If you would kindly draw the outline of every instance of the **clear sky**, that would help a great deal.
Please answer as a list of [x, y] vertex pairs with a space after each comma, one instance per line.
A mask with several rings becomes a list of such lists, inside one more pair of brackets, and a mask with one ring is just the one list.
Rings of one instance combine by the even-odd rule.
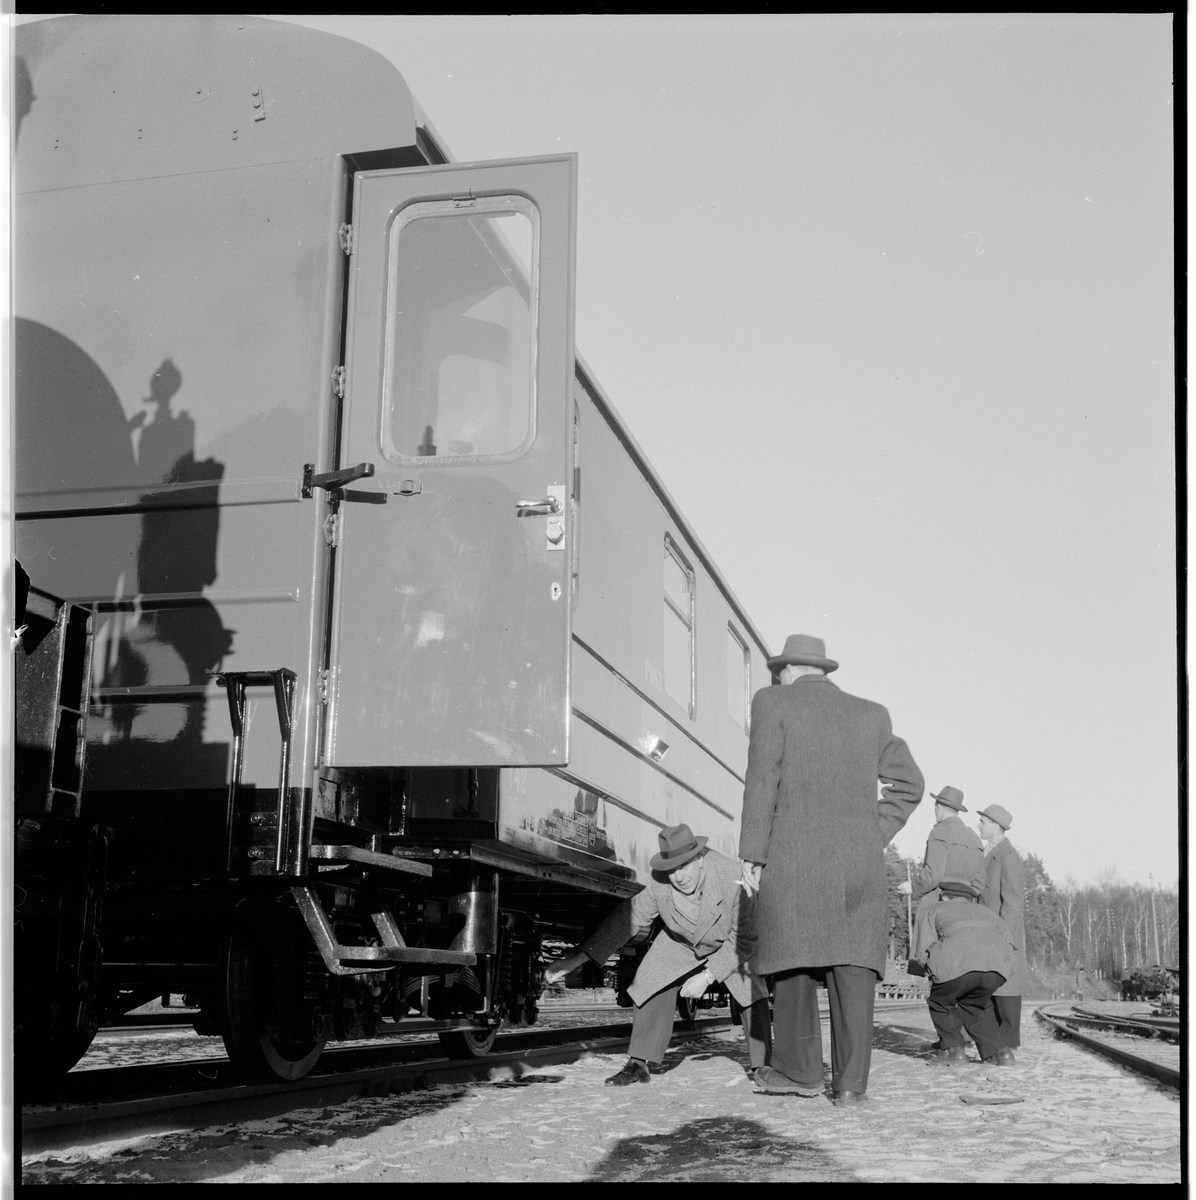
[[[292, 18], [369, 44], [394, 62], [459, 162], [577, 150], [580, 168], [576, 344], [774, 651], [792, 631], [824, 636], [841, 688], [885, 703], [934, 790], [955, 784], [972, 810], [996, 801], [1015, 814], [1010, 840], [1041, 857], [1054, 880], [1087, 882], [1111, 865], [1127, 880], [1173, 882], [1178, 875], [1173, 277], [1172, 19], [1165, 15], [380, 18]], [[925, 803], [895, 842], [901, 853], [920, 854], [934, 814]]]

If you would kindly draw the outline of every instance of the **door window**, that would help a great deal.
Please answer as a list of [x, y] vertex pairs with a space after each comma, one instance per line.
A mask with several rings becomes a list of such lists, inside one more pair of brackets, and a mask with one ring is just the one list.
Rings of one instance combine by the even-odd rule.
[[385, 458], [397, 462], [505, 460], [516, 457], [534, 440], [538, 274], [538, 213], [525, 197], [504, 196], [418, 203], [402, 208], [394, 220], [389, 237], [381, 443]]

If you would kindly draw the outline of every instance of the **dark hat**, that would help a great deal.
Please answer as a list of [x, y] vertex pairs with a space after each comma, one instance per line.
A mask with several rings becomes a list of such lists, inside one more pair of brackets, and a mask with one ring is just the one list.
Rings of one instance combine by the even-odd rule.
[[1008, 830], [1012, 823], [1012, 816], [1005, 808], [999, 805], [994, 804], [980, 811], [978, 815], [986, 816], [998, 824], [1004, 830]]
[[981, 890], [967, 883], [951, 880], [953, 881], [943, 881], [940, 886], [941, 896], [944, 899], [962, 898], [976, 901], [982, 894]]
[[767, 659], [767, 664], [770, 670], [775, 672], [785, 665], [808, 665], [818, 667], [829, 673], [837, 669], [839, 663], [825, 657], [825, 645], [823, 639], [794, 633], [787, 638], [783, 650], [780, 654]]
[[651, 870], [669, 872], [691, 860], [703, 850], [708, 841], [708, 837], [695, 837], [687, 823], [663, 829], [659, 835], [660, 852], [650, 860]]
[[968, 811], [963, 803], [963, 792], [954, 787], [947, 786], [938, 794], [930, 794], [939, 803], [960, 812]]

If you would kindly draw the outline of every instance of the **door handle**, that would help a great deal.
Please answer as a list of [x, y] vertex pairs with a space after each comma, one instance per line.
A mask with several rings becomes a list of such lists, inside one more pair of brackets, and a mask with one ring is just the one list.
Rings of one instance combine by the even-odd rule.
[[354, 466], [318, 475], [314, 474], [314, 463], [304, 463], [301, 494], [303, 498], [311, 498], [314, 488], [324, 488], [331, 491], [359, 479], [373, 476], [375, 472], [374, 463], [363, 462]]
[[517, 516], [556, 514], [562, 512], [561, 500], [554, 496], [549, 496], [540, 500], [534, 501], [516, 501]]

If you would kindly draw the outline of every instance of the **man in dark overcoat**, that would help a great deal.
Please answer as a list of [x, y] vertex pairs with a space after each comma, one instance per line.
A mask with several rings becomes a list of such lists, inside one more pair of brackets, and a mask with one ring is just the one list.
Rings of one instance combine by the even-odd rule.
[[659, 836], [660, 852], [650, 860], [653, 876], [641, 892], [619, 905], [573, 953], [552, 963], [545, 971], [545, 982], [554, 983], [590, 959], [601, 966], [622, 947], [644, 941], [659, 918], [662, 928], [645, 955], [627, 992], [636, 1006], [628, 1063], [605, 1083], [618, 1086], [650, 1081], [649, 1064], [661, 1062], [670, 1040], [678, 995], [696, 999], [717, 982], [723, 984], [739, 1005], [752, 1068], [765, 1066], [771, 1049], [767, 986], [748, 966], [754, 946], [754, 902], [743, 890], [739, 863], [706, 847], [707, 836], [696, 837], [686, 824], [663, 829]]
[[[923, 795], [924, 779], [903, 740], [893, 735], [889, 715], [881, 705], [843, 693], [825, 677], [839, 665], [826, 657], [822, 639], [794, 634], [767, 664], [774, 673], [780, 670], [783, 686], [760, 689], [753, 697], [740, 843], [745, 887], [759, 890], [754, 971], [775, 976], [774, 1041], [770, 1066], [756, 1073], [765, 1091], [822, 1095], [822, 1047], [817, 998], [817, 983], [824, 981], [829, 996], [832, 1051], [832, 1101], [840, 1106], [863, 1099], [869, 1073], [875, 984], [885, 972], [887, 944], [887, 889], [883, 849], [906, 822]], [[877, 779], [885, 785], [878, 801]]]
[[1020, 1046], [1020, 1021], [1022, 1001], [1028, 982], [1024, 917], [1024, 876], [1022, 859], [1006, 836], [1013, 818], [1005, 807], [994, 804], [978, 813], [980, 838], [985, 843], [986, 881], [982, 903], [1001, 917], [1008, 927], [1014, 949], [1014, 959], [1009, 977], [994, 994], [993, 999], [997, 1018], [1005, 1045], [1013, 1050]]

